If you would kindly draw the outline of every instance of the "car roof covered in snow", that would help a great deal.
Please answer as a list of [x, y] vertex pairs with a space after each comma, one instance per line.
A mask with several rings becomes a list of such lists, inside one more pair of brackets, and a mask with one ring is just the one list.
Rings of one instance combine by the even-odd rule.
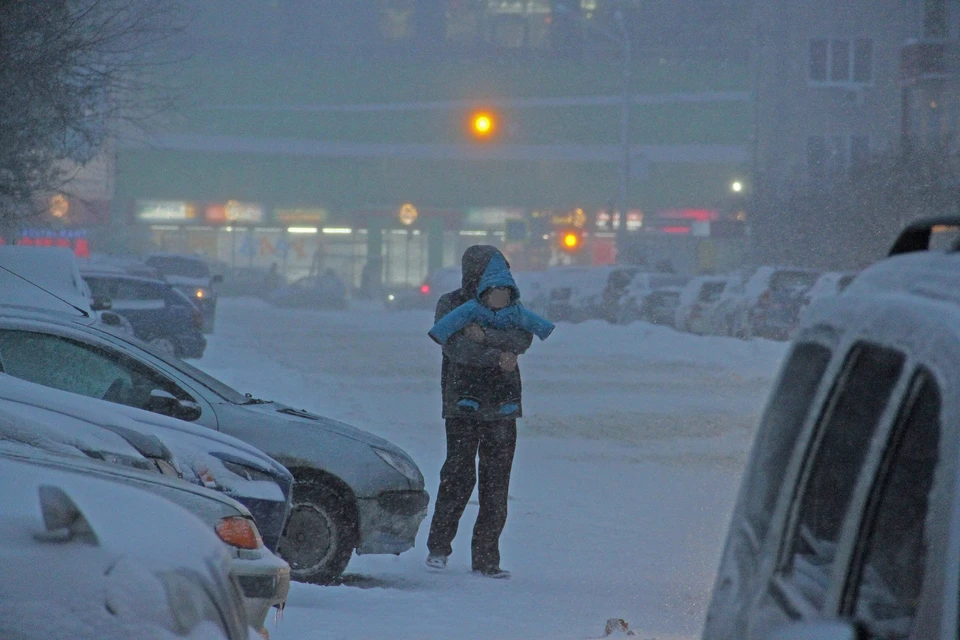
[[70, 306], [79, 307], [72, 313], [91, 315], [89, 289], [81, 278], [74, 254], [66, 248], [40, 247], [0, 246], [0, 299], [6, 305], [34, 308], [70, 313]]
[[950, 252], [931, 251], [909, 253], [895, 256], [880, 262], [866, 269], [856, 277], [846, 290], [844, 295], [860, 295], [868, 293], [900, 294], [950, 302], [960, 306], [960, 252]]

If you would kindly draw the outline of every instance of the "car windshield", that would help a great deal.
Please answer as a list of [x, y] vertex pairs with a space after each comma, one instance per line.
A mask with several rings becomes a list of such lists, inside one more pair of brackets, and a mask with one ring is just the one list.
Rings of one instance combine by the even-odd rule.
[[200, 260], [189, 258], [183, 258], [171, 256], [152, 256], [145, 261], [147, 265], [156, 269], [161, 272], [164, 276], [170, 276], [192, 278], [207, 278], [211, 275], [208, 265], [204, 262]]

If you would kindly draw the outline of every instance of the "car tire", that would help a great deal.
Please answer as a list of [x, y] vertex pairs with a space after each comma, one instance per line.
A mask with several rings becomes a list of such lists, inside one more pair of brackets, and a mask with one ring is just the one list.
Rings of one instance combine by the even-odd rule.
[[298, 481], [294, 484], [291, 513], [278, 546], [278, 555], [291, 565], [291, 579], [301, 582], [323, 585], [333, 585], [340, 584], [341, 577], [352, 555], [355, 544], [355, 532], [348, 503], [341, 495], [329, 487], [314, 481]]
[[178, 356], [178, 350], [174, 341], [166, 337], [158, 336], [148, 341], [148, 344], [157, 350], [165, 354], [172, 356]]

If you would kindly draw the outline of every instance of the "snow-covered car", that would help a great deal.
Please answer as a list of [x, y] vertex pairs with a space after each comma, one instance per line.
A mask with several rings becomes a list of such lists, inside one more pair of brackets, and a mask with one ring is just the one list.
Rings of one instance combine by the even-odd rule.
[[779, 638], [956, 638], [960, 632], [957, 604], [960, 600], [960, 463], [960, 432], [955, 428], [960, 414], [960, 250], [925, 251], [934, 228], [948, 224], [960, 229], [959, 218], [920, 221], [904, 230], [890, 257], [860, 273], [842, 294], [818, 299], [796, 332], [763, 416], [741, 484], [703, 632], [704, 640], [755, 640]]
[[[616, 323], [627, 324], [637, 320], [641, 320], [673, 326], [675, 322], [675, 311], [680, 299], [674, 295], [690, 282], [691, 278], [682, 275], [654, 273], [635, 273], [619, 300], [616, 309]], [[673, 312], [669, 319], [664, 317], [664, 309], [673, 306]]]
[[711, 331], [710, 319], [713, 308], [718, 304], [724, 292], [728, 287], [733, 288], [741, 286], [740, 279], [735, 276], [700, 276], [692, 280], [683, 288], [676, 314], [676, 328], [681, 331], [702, 335], [708, 335]]
[[[249, 449], [260, 448], [289, 469], [295, 481], [292, 510], [279, 547], [255, 507], [241, 499], [254, 513], [270, 549], [275, 549], [290, 565], [294, 580], [336, 583], [355, 549], [359, 554], [398, 554], [413, 548], [421, 522], [425, 517], [429, 499], [419, 467], [404, 451], [388, 441], [352, 426], [278, 403], [242, 394], [185, 362], [148, 349], [137, 340], [92, 327], [81, 317], [66, 317], [0, 308], [0, 362], [5, 361], [4, 349], [23, 344], [24, 354], [35, 353], [36, 345], [46, 345], [60, 354], [43, 361], [51, 365], [37, 369], [46, 376], [61, 372], [52, 369], [57, 360], [64, 360], [91, 372], [85, 376], [59, 376], [52, 382], [67, 390], [137, 407], [128, 411], [146, 409], [195, 422], [196, 427], [152, 413], [161, 424], [170, 423], [207, 433], [218, 431], [244, 441]], [[127, 381], [123, 393], [107, 394], [104, 390], [116, 376]], [[136, 419], [149, 422], [139, 411]]]
[[232, 567], [226, 547], [207, 526], [190, 513], [167, 500], [118, 483], [22, 461], [0, 458], [0, 534], [3, 540], [0, 551], [0, 637], [11, 640], [38, 640], [42, 638], [95, 638], [99, 640], [175, 640], [182, 637], [197, 640], [248, 640], [251, 636], [240, 591], [230, 573]]
[[0, 399], [0, 459], [18, 459], [49, 468], [80, 473], [135, 487], [167, 499], [189, 511], [208, 525], [229, 548], [233, 572], [242, 590], [249, 622], [255, 629], [262, 630], [270, 609], [285, 602], [290, 583], [289, 566], [264, 547], [262, 539], [251, 514], [243, 505], [221, 493], [183, 481], [177, 461], [159, 439], [145, 444], [141, 433], [113, 426], [113, 430], [85, 420], [16, 400]]
[[[29, 331], [3, 330], [0, 335], [0, 399], [16, 401], [96, 424], [109, 429], [132, 431], [159, 438], [178, 460], [180, 470], [187, 481], [223, 492], [245, 505], [254, 516], [268, 548], [275, 551], [289, 512], [292, 478], [284, 467], [247, 443], [177, 419], [102, 400], [103, 396], [112, 397], [121, 389], [150, 382], [139, 372], [125, 372], [102, 359], [96, 360], [86, 353], [70, 351], [67, 357], [52, 348], [70, 344], [53, 342], [53, 336]], [[130, 373], [139, 374], [141, 379], [133, 379]]]
[[799, 322], [800, 313], [804, 303], [804, 298], [821, 274], [816, 270], [795, 268], [778, 268], [771, 271], [761, 292], [749, 305], [747, 309], [749, 335], [786, 341]]
[[107, 298], [96, 298], [79, 273], [77, 260], [71, 250], [60, 247], [41, 247], [0, 245], [0, 300], [5, 305], [61, 311], [70, 307], [106, 326], [132, 336], [135, 332], [130, 322], [121, 315], [112, 311], [112, 301]]
[[80, 274], [93, 293], [94, 298], [103, 298], [111, 300], [111, 310], [121, 315], [129, 321], [136, 337], [157, 349], [169, 354], [185, 358], [202, 358], [207, 343], [202, 331], [204, 320], [199, 308], [183, 293], [165, 281], [129, 275], [116, 271], [83, 269]]
[[800, 313], [801, 319], [804, 317], [810, 305], [821, 298], [838, 295], [846, 289], [856, 276], [856, 272], [827, 272], [822, 274], [804, 296]]
[[199, 309], [202, 315], [204, 333], [212, 333], [214, 329], [217, 295], [214, 285], [222, 281], [222, 276], [212, 276], [208, 262], [201, 256], [166, 253], [153, 253], [145, 257], [144, 264], [158, 271], [166, 281], [184, 293]]
[[746, 284], [740, 278], [736, 278], [734, 282], [725, 287], [720, 297], [710, 309], [706, 323], [708, 328], [707, 332], [711, 335], [737, 337], [746, 337], [747, 333], [744, 329], [744, 315], [743, 311], [748, 305], [748, 298]]
[[603, 294], [610, 276], [619, 267], [556, 267], [543, 272], [539, 279], [546, 296], [544, 312], [547, 318], [555, 322], [580, 322], [588, 319], [601, 317]]

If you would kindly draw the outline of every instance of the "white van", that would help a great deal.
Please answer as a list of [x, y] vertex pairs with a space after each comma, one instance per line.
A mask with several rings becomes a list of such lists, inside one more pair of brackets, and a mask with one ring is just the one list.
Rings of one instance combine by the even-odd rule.
[[702, 637], [711, 640], [751, 640], [817, 638], [825, 640], [884, 639], [954, 639], [960, 636], [960, 428], [960, 246], [945, 252], [927, 251], [934, 228], [960, 229], [960, 217], [921, 221], [907, 228], [894, 246], [893, 256], [860, 273], [843, 293], [816, 301], [796, 333], [761, 423], [741, 486]]

